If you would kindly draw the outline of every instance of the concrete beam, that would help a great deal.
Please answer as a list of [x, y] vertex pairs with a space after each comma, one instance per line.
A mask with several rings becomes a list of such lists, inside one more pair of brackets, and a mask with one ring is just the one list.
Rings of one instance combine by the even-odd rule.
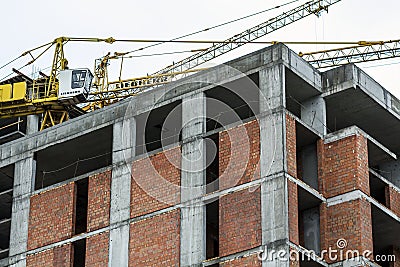
[[182, 103], [182, 138], [183, 142], [182, 146], [181, 195], [181, 201], [186, 203], [181, 207], [181, 251], [180, 260], [181, 266], [200, 266], [202, 261], [206, 259], [206, 207], [204, 203], [200, 201], [195, 201], [195, 199], [201, 197], [205, 192], [205, 183], [206, 157], [204, 141], [202, 137], [206, 130], [206, 95], [202, 92], [190, 96], [184, 99]]
[[11, 227], [10, 238], [10, 248], [9, 253], [11, 266], [16, 267], [21, 267], [26, 266], [26, 261], [24, 253], [27, 251], [28, 227], [30, 204], [30, 195], [33, 190], [36, 170], [36, 162], [32, 156], [15, 163], [14, 174], [13, 200], [12, 207]]
[[[130, 117], [122, 121], [118, 122], [113, 125], [113, 152], [112, 156], [113, 164], [111, 187], [110, 225], [117, 224], [125, 221], [129, 221], [130, 217], [131, 171], [131, 165], [130, 163], [135, 154], [136, 132], [136, 123], [135, 118]], [[128, 266], [129, 260], [129, 224], [127, 223], [126, 225], [110, 230], [109, 257], [109, 266]]]

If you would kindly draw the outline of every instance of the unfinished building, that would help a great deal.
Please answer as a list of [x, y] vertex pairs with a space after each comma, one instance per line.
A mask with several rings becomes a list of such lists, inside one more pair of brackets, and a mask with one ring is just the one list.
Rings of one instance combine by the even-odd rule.
[[[400, 149], [400, 101], [383, 88], [355, 65], [348, 65], [320, 73], [284, 45], [278, 44], [118, 103], [39, 132], [37, 118], [32, 114], [25, 125], [28, 136], [0, 145], [0, 266], [290, 266], [400, 266], [400, 165], [397, 159]], [[359, 251], [360, 255], [333, 258], [322, 252], [330, 249]], [[287, 258], [291, 252], [306, 256], [311, 251], [316, 252], [309, 257]], [[396, 255], [397, 259], [378, 260], [379, 255]], [[271, 251], [283, 251], [286, 260], [274, 255]]]

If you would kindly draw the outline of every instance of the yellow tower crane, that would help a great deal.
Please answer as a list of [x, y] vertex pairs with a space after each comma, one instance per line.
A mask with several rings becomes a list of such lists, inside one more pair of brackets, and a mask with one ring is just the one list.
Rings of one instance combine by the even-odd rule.
[[[124, 80], [108, 81], [107, 67], [110, 60], [126, 55], [124, 54], [106, 55], [95, 63], [94, 75], [87, 69], [68, 69], [63, 47], [68, 42], [73, 41], [113, 43], [117, 41], [132, 42], [142, 42], [147, 40], [116, 40], [112, 38], [101, 39], [97, 38], [74, 38], [60, 37], [50, 43], [28, 51], [22, 55], [30, 54], [33, 58], [31, 63], [54, 45], [55, 49], [50, 76], [47, 76], [34, 80], [19, 74], [18, 79], [11, 79], [0, 83], [0, 119], [35, 114], [43, 114], [41, 129], [58, 124], [68, 119], [68, 115], [73, 113], [77, 115], [109, 105], [127, 97], [136, 95], [141, 92], [170, 82], [178, 76], [200, 70], [194, 68], [219, 56], [229, 52], [245, 44], [252, 43], [257, 43], [255, 40], [312, 14], [319, 15], [323, 10], [327, 11], [330, 6], [342, 0], [313, 0], [280, 15], [221, 42], [212, 41], [213, 46], [202, 50], [149, 76]], [[299, 53], [303, 58], [318, 68], [336, 66], [347, 63], [360, 62], [396, 57], [400, 56], [399, 40], [395, 41], [364, 42], [346, 43], [354, 46], [309, 53]], [[37, 58], [32, 56], [32, 51], [48, 46]], [[78, 108], [76, 104], [88, 103], [82, 108]], [[287, 44], [297, 44], [305, 42], [283, 42]], [[257, 42], [265, 44], [278, 42]]]

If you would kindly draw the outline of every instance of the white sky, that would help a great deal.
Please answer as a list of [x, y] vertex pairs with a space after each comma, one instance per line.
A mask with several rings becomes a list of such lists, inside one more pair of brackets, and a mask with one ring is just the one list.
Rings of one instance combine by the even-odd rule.
[[[138, 1], [116, 0], [110, 1], [98, 0], [2, 0], [2, 37], [0, 43], [0, 66], [19, 55], [23, 52], [48, 42], [59, 36], [107, 38], [111, 36], [117, 39], [169, 39], [222, 23], [285, 3], [290, 0], [249, 0], [245, 1], [219, 0], [188, 1], [178, 0], [158, 0]], [[399, 19], [400, 0], [343, 0], [331, 7], [328, 14], [324, 13], [322, 17], [311, 16], [282, 29], [261, 39], [265, 41], [346, 41], [399, 39]], [[130, 51], [145, 45], [133, 43], [115, 43], [111, 45], [99, 43], [71, 43], [66, 44], [66, 56], [71, 68], [87, 67], [93, 69], [94, 59], [99, 58], [108, 52], [119, 52]], [[289, 6], [222, 27], [218, 29], [190, 37], [191, 40], [223, 40], [307, 1], [302, 0]], [[386, 88], [400, 98], [400, 85], [396, 75], [400, 70], [400, 58], [369, 63], [357, 64]], [[123, 78], [140, 77], [154, 72], [191, 54], [173, 55], [130, 59], [125, 61], [122, 74]], [[168, 44], [140, 52], [135, 55], [186, 50], [209, 47], [204, 44]], [[215, 63], [221, 63], [261, 48], [263, 45], [248, 44], [213, 61]], [[29, 74], [38, 69], [44, 69], [50, 66], [53, 51], [49, 51], [32, 66], [26, 67], [22, 72]], [[18, 68], [29, 61], [29, 57], [25, 57], [0, 71], [0, 79], [9, 73], [12, 67]], [[330, 46], [310, 46], [288, 45], [297, 52], [321, 50]], [[120, 61], [112, 62], [110, 80], [117, 80]], [[48, 73], [49, 69], [42, 71]]]

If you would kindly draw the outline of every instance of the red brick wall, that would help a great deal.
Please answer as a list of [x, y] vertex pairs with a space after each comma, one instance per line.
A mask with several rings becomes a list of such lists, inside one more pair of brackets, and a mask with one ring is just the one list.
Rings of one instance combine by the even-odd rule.
[[163, 209], [180, 202], [180, 175], [181, 155], [180, 146], [172, 149], [150, 156], [150, 160], [146, 158], [138, 160], [133, 163], [132, 172], [131, 199], [131, 217], [135, 217]]
[[296, 154], [297, 158], [296, 157], [297, 165], [296, 167], [297, 169], [297, 177], [299, 180], [303, 180], [303, 164], [302, 160], [303, 161], [300, 153], [298, 153]]
[[72, 244], [67, 244], [60, 247], [55, 247], [55, 248], [44, 251], [37, 254], [27, 255], [27, 266], [30, 267], [72, 267], [73, 260], [71, 256], [72, 256]]
[[400, 192], [391, 186], [386, 186], [385, 190], [386, 200], [386, 206], [390, 209], [398, 216], [400, 216]]
[[32, 196], [30, 202], [30, 213], [28, 231], [28, 250], [40, 247], [66, 239], [72, 236], [74, 229], [73, 219], [74, 207], [75, 183], [70, 183], [60, 187], [46, 191], [40, 194]]
[[258, 258], [257, 254], [252, 254], [252, 255], [245, 257], [221, 263], [220, 266], [223, 267], [261, 267], [262, 265], [261, 261]]
[[88, 219], [87, 226], [88, 232], [99, 229], [105, 227], [109, 225], [110, 205], [110, 197], [111, 175], [111, 171], [105, 171], [107, 172], [97, 174], [89, 177], [88, 186]]
[[92, 236], [86, 239], [86, 251], [85, 266], [88, 267], [101, 267], [106, 266], [108, 265], [109, 247], [109, 233], [108, 231], [98, 235]]
[[261, 199], [260, 188], [249, 188], [220, 197], [219, 204], [219, 232], [220, 246], [219, 250], [220, 256], [224, 256], [250, 249], [261, 245], [262, 232], [261, 231]]
[[328, 240], [327, 223], [328, 219], [327, 204], [325, 203], [321, 203], [320, 206], [319, 210], [320, 214], [320, 244], [321, 250], [322, 250], [328, 247]]
[[290, 241], [298, 245], [299, 245], [299, 224], [298, 203], [298, 191], [297, 184], [289, 180], [288, 181], [288, 206], [289, 212], [288, 210], [289, 222], [289, 237]]
[[155, 216], [148, 219], [133, 223], [130, 227], [129, 262], [129, 266], [179, 266], [180, 262], [180, 210], [174, 210], [174, 211]]
[[287, 164], [287, 171], [291, 176], [296, 177], [297, 177], [297, 172], [296, 151], [296, 123], [295, 119], [291, 116], [290, 115], [286, 114], [286, 142]]
[[[219, 188], [224, 189], [249, 182], [260, 178], [260, 171], [258, 166], [260, 155], [260, 132], [257, 119], [244, 124], [219, 133], [219, 164], [220, 162], [219, 171], [220, 178], [219, 183]], [[248, 152], [248, 156], [243, 154]]]
[[[321, 231], [325, 232], [323, 236], [321, 236], [321, 241], [322, 249], [338, 249], [337, 244], [338, 239], [344, 239], [348, 242], [345, 250], [357, 250], [361, 253], [367, 250], [373, 251], [372, 229], [371, 204], [365, 199], [358, 199], [328, 207], [322, 207], [326, 210], [321, 213], [321, 224], [325, 222], [325, 225], [321, 226]], [[328, 261], [330, 259], [324, 258]]]
[[325, 144], [322, 141], [318, 142], [318, 158], [320, 186], [320, 191], [328, 198], [359, 189], [368, 195], [370, 194], [369, 185], [369, 175], [368, 160], [367, 139], [361, 135], [354, 135], [331, 143]]

